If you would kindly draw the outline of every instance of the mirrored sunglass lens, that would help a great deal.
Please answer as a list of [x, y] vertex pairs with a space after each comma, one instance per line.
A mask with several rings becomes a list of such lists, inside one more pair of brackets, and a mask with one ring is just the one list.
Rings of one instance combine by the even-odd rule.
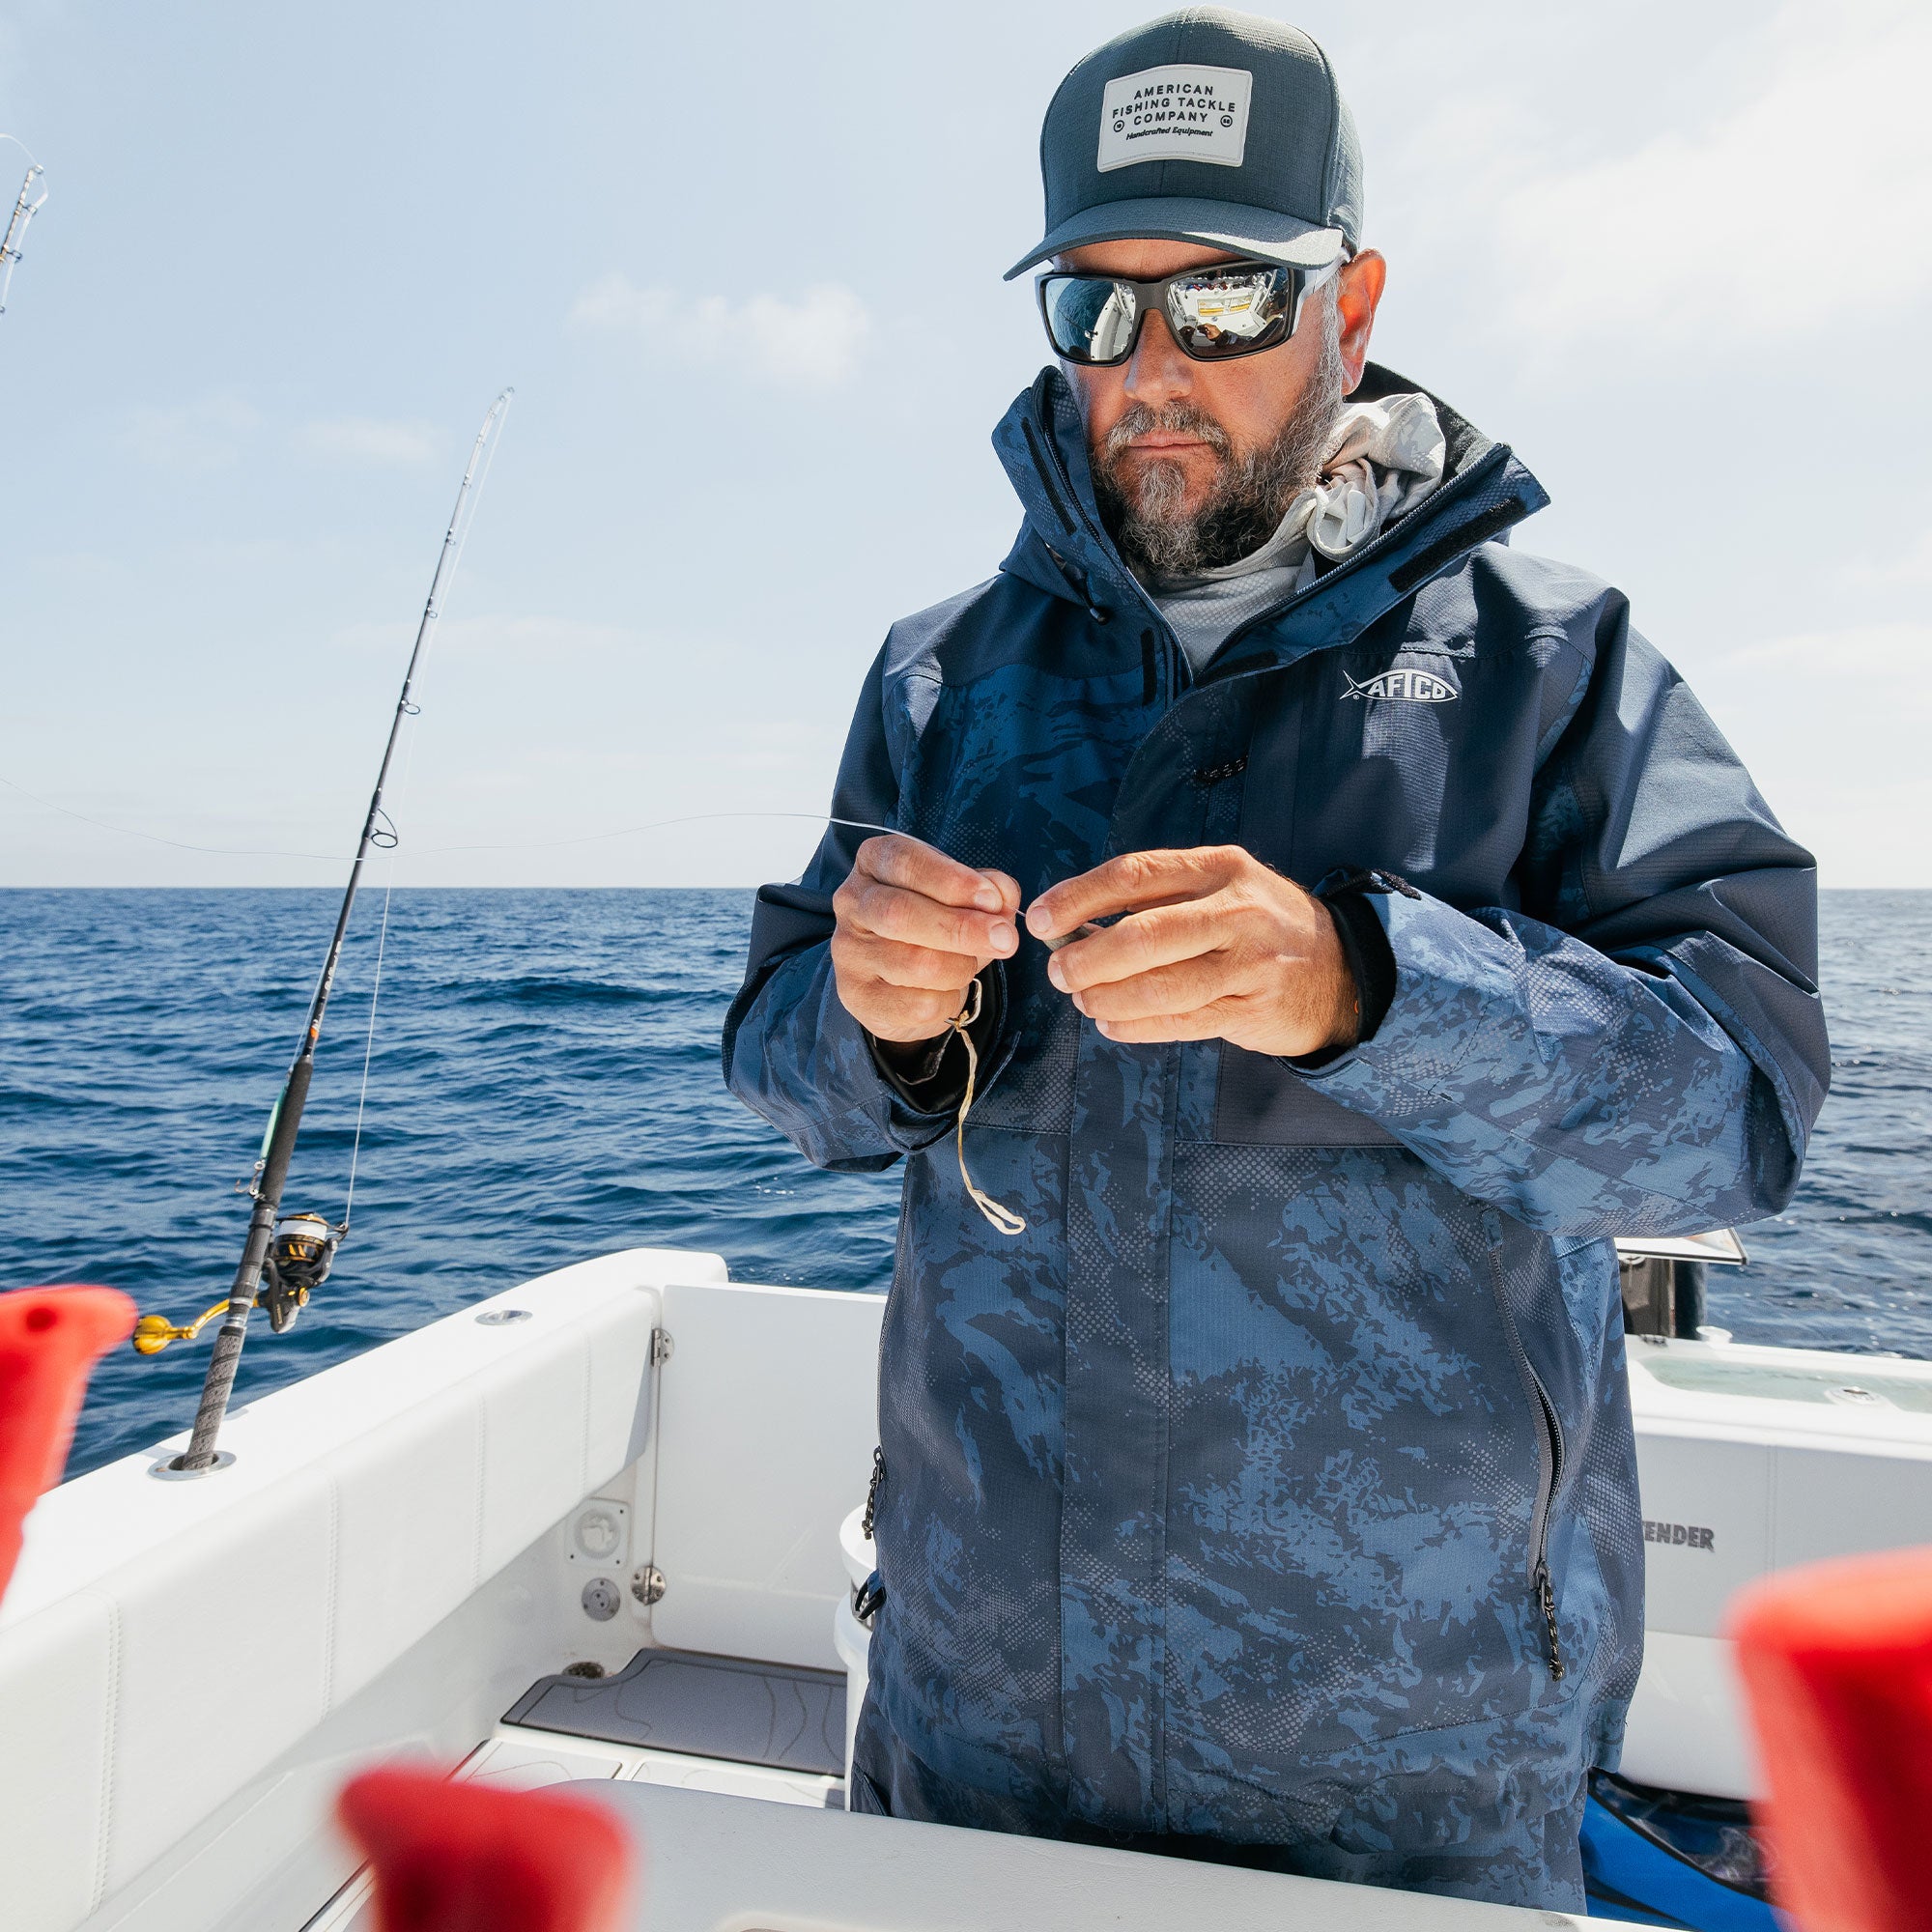
[[1107, 279], [1068, 277], [1050, 280], [1045, 285], [1045, 309], [1051, 341], [1059, 353], [1076, 361], [1106, 361], [1126, 352], [1131, 340], [1136, 311], [1134, 292]]
[[1293, 276], [1283, 270], [1264, 270], [1206, 276], [1171, 285], [1168, 298], [1169, 315], [1177, 338], [1187, 352], [1205, 357], [1248, 353], [1287, 338], [1293, 310]]

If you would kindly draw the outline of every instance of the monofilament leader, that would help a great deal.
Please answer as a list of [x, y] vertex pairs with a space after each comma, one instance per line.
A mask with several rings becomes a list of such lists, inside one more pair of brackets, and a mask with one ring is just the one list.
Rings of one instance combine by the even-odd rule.
[[[833, 810], [900, 835], [829, 834], [801, 883], [764, 888], [724, 1048], [730, 1087], [824, 1167], [906, 1170], [897, 1266], [883, 1328], [876, 1538], [882, 1585], [851, 1800], [858, 1810], [1271, 1865], [1295, 1872], [1580, 1911], [1579, 1818], [1591, 1766], [1614, 1767], [1642, 1646], [1642, 1545], [1612, 1236], [1701, 1231], [1772, 1214], [1789, 1198], [1830, 1065], [1814, 971], [1814, 873], [1695, 699], [1604, 582], [1509, 544], [1546, 495], [1519, 459], [1424, 388], [1367, 358], [1387, 265], [1363, 242], [1359, 146], [1327, 57], [1298, 30], [1216, 9], [1188, 9], [1116, 39], [1072, 69], [1046, 110], [1044, 237], [1026, 254], [1054, 357], [994, 432], [1025, 521], [994, 578], [894, 627], [861, 693]], [[957, 1151], [953, 1131], [976, 980], [979, 1091]], [[1025, 1227], [1003, 1234], [967, 1193], [961, 1168]]]

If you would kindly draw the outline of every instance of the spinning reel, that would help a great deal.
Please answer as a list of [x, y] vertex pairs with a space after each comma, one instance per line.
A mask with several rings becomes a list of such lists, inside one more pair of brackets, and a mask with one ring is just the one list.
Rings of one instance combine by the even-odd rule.
[[255, 1304], [267, 1310], [272, 1333], [286, 1333], [308, 1301], [312, 1291], [327, 1277], [336, 1249], [347, 1231], [309, 1211], [282, 1217], [277, 1223], [264, 1269], [264, 1281]]
[[[291, 1328], [315, 1289], [327, 1277], [337, 1248], [347, 1233], [347, 1223], [333, 1224], [312, 1211], [283, 1216], [276, 1224], [254, 1304], [267, 1313], [272, 1332], [280, 1336]], [[144, 1316], [135, 1323], [132, 1347], [143, 1355], [155, 1355], [176, 1341], [194, 1341], [206, 1324], [229, 1306], [225, 1296], [187, 1324], [176, 1324], [160, 1314]]]

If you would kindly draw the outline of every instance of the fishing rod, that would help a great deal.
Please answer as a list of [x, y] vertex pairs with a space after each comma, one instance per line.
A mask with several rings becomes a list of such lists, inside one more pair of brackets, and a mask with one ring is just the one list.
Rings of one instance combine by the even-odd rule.
[[36, 183], [43, 178], [44, 171], [15, 135], [0, 135], [0, 140], [13, 141], [28, 157], [29, 165], [0, 242], [0, 315], [5, 313], [7, 296], [14, 267], [21, 258], [21, 246], [29, 223], [47, 198], [48, 190], [43, 186], [37, 197], [33, 192]]
[[143, 1354], [157, 1353], [174, 1340], [192, 1340], [212, 1317], [225, 1310], [209, 1363], [188, 1449], [167, 1465], [172, 1471], [196, 1475], [217, 1466], [216, 1437], [225, 1419], [252, 1311], [258, 1304], [268, 1313], [272, 1333], [285, 1333], [327, 1272], [349, 1226], [348, 1209], [339, 1225], [312, 1212], [280, 1217], [281, 1199], [313, 1070], [316, 1047], [366, 859], [372, 849], [393, 848], [397, 834], [383, 806], [384, 788], [404, 721], [418, 709], [411, 697], [414, 679], [462, 553], [483, 474], [514, 392], [506, 387], [494, 401], [481, 424], [465, 469], [404, 678], [344, 895], [293, 1064], [268, 1122], [253, 1172], [243, 1186], [254, 1200], [243, 1251], [229, 1295], [190, 1323], [178, 1326], [162, 1316], [147, 1316], [137, 1322], [132, 1344]]

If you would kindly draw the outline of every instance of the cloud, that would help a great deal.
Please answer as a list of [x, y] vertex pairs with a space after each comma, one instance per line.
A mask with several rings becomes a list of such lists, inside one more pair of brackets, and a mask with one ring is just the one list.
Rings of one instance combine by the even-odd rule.
[[1860, 0], [1836, 7], [1789, 6], [1772, 22], [1762, 85], [1702, 127], [1670, 131], [1627, 154], [1543, 175], [1508, 190], [1501, 205], [1501, 244], [1528, 272], [1506, 319], [1512, 334], [1549, 341], [1614, 340], [1623, 350], [1798, 337], [1857, 308], [1903, 308], [1932, 283], [1932, 117], [1924, 109], [1924, 74], [1932, 69], [1932, 9]]
[[178, 473], [202, 473], [231, 465], [239, 459], [242, 442], [261, 421], [253, 408], [234, 395], [215, 394], [188, 404], [170, 407], [138, 407], [133, 412], [125, 431], [125, 442], [138, 461]]
[[572, 308], [570, 321], [582, 327], [634, 335], [652, 349], [680, 361], [721, 366], [743, 365], [770, 383], [794, 389], [824, 391], [842, 385], [855, 375], [872, 329], [871, 315], [857, 294], [841, 284], [822, 283], [807, 288], [795, 303], [763, 292], [712, 292], [696, 298], [659, 286], [638, 287], [621, 274], [611, 274], [585, 289]]
[[387, 420], [357, 416], [312, 421], [296, 432], [296, 444], [311, 455], [388, 467], [412, 467], [427, 463], [438, 453], [439, 440], [433, 426], [417, 420]]

